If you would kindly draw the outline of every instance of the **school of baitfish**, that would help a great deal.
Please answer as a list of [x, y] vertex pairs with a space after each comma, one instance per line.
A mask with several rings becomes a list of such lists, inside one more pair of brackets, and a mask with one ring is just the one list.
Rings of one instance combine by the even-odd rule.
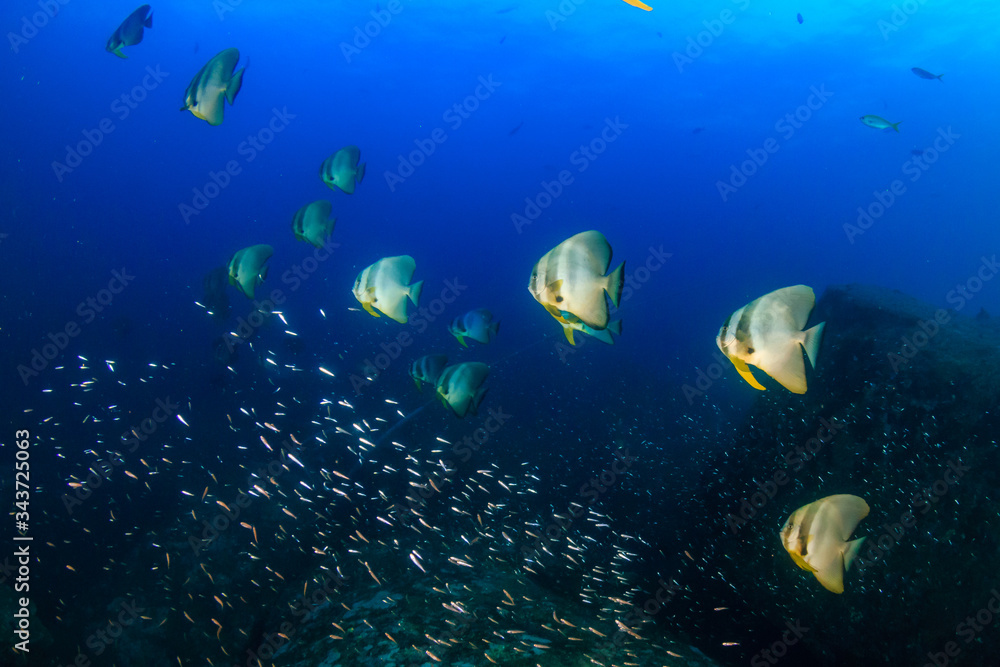
[[[180, 500], [191, 520], [174, 530], [185, 534], [200, 563], [162, 549], [162, 561], [145, 564], [176, 588], [171, 608], [155, 612], [146, 622], [164, 624], [170, 615], [183, 615], [193, 630], [214, 635], [223, 654], [251, 640], [249, 628], [215, 618], [235, 619], [254, 591], [284, 591], [283, 573], [267, 566], [268, 577], [239, 592], [216, 591], [191, 582], [229, 575], [212, 566], [224, 562], [212, 546], [238, 533], [251, 560], [267, 559], [282, 542], [331, 559], [300, 593], [303, 600], [318, 586], [368, 576], [380, 586], [403, 575], [378, 565], [392, 551], [400, 567], [436, 573], [430, 590], [455, 617], [454, 630], [409, 641], [411, 647], [437, 663], [449, 648], [468, 641], [492, 664], [496, 644], [501, 642], [524, 654], [548, 650], [553, 640], [622, 639], [623, 649], [607, 665], [635, 665], [644, 619], [629, 625], [620, 620], [632, 611], [636, 587], [620, 592], [627, 579], [614, 567], [635, 558], [640, 538], [608, 531], [607, 517], [582, 503], [571, 502], [555, 517], [606, 530], [612, 565], [598, 563], [591, 555], [593, 536], [566, 532], [559, 544], [546, 540], [547, 528], [536, 515], [520, 515], [518, 497], [532, 495], [539, 471], [527, 465], [515, 476], [482, 459], [474, 472], [454, 479], [455, 460], [468, 461], [478, 449], [477, 442], [450, 442], [440, 438], [432, 450], [391, 440], [393, 430], [409, 418], [386, 397], [387, 415], [362, 419], [348, 400], [323, 400], [312, 438], [297, 440], [289, 413], [299, 411], [299, 397], [279, 390], [253, 407], [226, 416], [233, 433], [256, 432], [256, 441], [239, 448], [263, 447], [272, 463], [259, 469], [245, 468], [243, 484], [220, 483], [213, 473], [172, 457], [168, 443], [159, 456], [119, 454], [123, 474], [150, 489], [153, 478], [166, 473], [190, 482]], [[716, 343], [744, 380], [759, 391], [766, 388], [749, 368], [753, 365], [787, 390], [799, 394], [807, 392], [807, 364], [815, 366], [825, 324], [805, 328], [815, 301], [812, 288], [800, 284], [772, 291], [733, 312], [722, 324]], [[543, 254], [530, 272], [528, 292], [557, 322], [571, 345], [576, 331], [611, 345], [621, 332], [621, 319], [611, 320], [621, 301], [625, 262], [611, 270], [612, 246], [601, 232], [590, 230], [577, 233]], [[535, 573], [550, 559], [563, 559], [582, 577], [585, 601], [591, 602], [602, 625], [581, 627], [553, 612], [544, 637], [522, 636], [515, 611], [537, 603], [522, 591], [507, 592], [482, 614], [496, 627], [495, 637], [464, 638], [460, 628], [472, 618], [471, 583], [463, 574], [497, 561], [519, 570], [513, 585], [524, 584], [524, 572]], [[844, 494], [823, 497], [792, 512], [778, 537], [794, 564], [809, 572], [830, 592], [843, 593], [843, 578], [864, 539], [849, 539], [870, 508], [863, 498]], [[351, 291], [367, 313], [406, 324], [408, 304], [418, 305], [423, 281], [413, 282], [417, 264], [409, 254], [379, 258], [360, 272]], [[449, 365], [445, 354], [429, 354], [410, 360], [408, 371], [419, 389], [427, 383], [457, 418], [480, 413], [490, 367], [478, 361]], [[241, 53], [230, 47], [210, 59], [188, 84], [181, 108], [214, 126], [222, 123], [225, 104], [234, 105], [246, 68], [236, 70]], [[262, 242], [235, 251], [227, 264], [228, 281], [250, 300], [265, 279], [273, 248]], [[352, 195], [366, 173], [358, 147], [350, 145], [333, 152], [319, 167], [320, 180], [332, 190]], [[297, 239], [322, 248], [334, 231], [333, 203], [317, 199], [293, 214], [291, 228]], [[446, 328], [464, 348], [467, 338], [486, 346], [498, 335], [499, 321], [484, 307], [455, 318]], [[130, 14], [108, 39], [106, 50], [123, 59], [122, 47], [138, 45], [153, 21], [149, 4]], [[410, 490], [403, 504], [351, 477], [361, 464], [375, 465], [377, 477], [404, 479]], [[356, 460], [352, 466], [310, 468], [306, 462], [333, 437], [352, 440], [347, 449]], [[244, 503], [271, 503], [279, 528], [267, 535], [237, 516]], [[64, 502], [69, 510], [85, 502], [82, 491], [94, 492], [93, 478], [105, 454], [91, 449], [96, 462], [89, 472], [72, 478]], [[429, 523], [428, 499], [438, 495], [451, 499], [447, 523]], [[81, 355], [80, 378], [70, 385], [82, 394], [94, 390], [96, 369]], [[380, 461], [373, 451], [384, 444], [401, 457], [403, 470]], [[653, 644], [662, 656], [694, 657], [689, 646]], [[112, 404], [100, 415], [87, 415], [84, 424], [121, 420]], [[327, 535], [349, 534], [346, 552], [324, 546]], [[898, 131], [898, 125], [872, 115], [861, 119], [871, 127]], [[151, 363], [142, 382], [153, 382], [171, 368]], [[331, 640], [342, 640], [354, 630], [335, 623], [327, 630]], [[173, 407], [173, 416], [187, 428], [191, 404]], [[484, 422], [483, 433], [505, 420], [499, 406]], [[122, 436], [125, 444], [145, 439], [136, 427]], [[917, 77], [940, 80], [941, 76], [914, 67]], [[315, 372], [329, 377], [335, 374], [321, 365]], [[652, 8], [636, 0], [625, 1], [647, 11]], [[280, 310], [261, 315], [278, 317], [288, 326]], [[268, 352], [266, 362], [278, 366], [274, 353]], [[451, 582], [440, 575], [448, 569], [454, 574]], [[118, 362], [103, 362], [112, 374]], [[303, 521], [309, 536], [294, 527]], [[214, 616], [197, 611], [214, 607]], [[388, 628], [384, 635], [398, 645]]]

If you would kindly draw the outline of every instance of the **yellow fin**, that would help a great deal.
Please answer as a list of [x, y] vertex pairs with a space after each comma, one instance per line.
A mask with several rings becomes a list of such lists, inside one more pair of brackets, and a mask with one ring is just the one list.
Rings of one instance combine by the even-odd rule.
[[639, 0], [623, 0], [628, 4], [646, 11], [652, 11], [652, 7], [647, 5]]
[[564, 333], [570, 345], [575, 345], [574, 336], [574, 329], [567, 325], [563, 326]]
[[754, 377], [750, 371], [746, 363], [741, 360], [732, 357], [731, 360], [737, 370], [743, 379], [756, 389], [763, 391], [767, 389], [759, 383]]
[[362, 305], [365, 310], [370, 314], [375, 317], [380, 317], [380, 314], [374, 310], [370, 302], [363, 302]]

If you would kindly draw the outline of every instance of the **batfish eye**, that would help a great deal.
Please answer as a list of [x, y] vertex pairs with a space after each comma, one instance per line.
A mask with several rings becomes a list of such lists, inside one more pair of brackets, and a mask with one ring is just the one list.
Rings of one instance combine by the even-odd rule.
[[747, 351], [749, 355], [750, 354], [753, 354], [755, 350], [751, 347], [749, 347]]
[[564, 300], [562, 296], [557, 296], [556, 298], [556, 302], [559, 303], [560, 303]]

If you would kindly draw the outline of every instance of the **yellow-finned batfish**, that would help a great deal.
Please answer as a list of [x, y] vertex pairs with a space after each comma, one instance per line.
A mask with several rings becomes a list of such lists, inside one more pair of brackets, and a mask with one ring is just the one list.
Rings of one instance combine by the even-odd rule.
[[639, 0], [623, 0], [628, 4], [635, 7], [642, 9], [646, 11], [652, 11], [652, 7], [644, 3]]
[[532, 295], [552, 316], [561, 321], [582, 323], [595, 330], [606, 329], [609, 319], [609, 310], [605, 296], [606, 292], [616, 308], [619, 304], [624, 282], [624, 262], [609, 275], [605, 275], [611, 264], [612, 249], [605, 237], [599, 232], [592, 230], [577, 234], [561, 243], [543, 256], [533, 268], [528, 288]]
[[862, 498], [852, 495], [840, 494], [826, 497], [804, 506], [792, 513], [781, 530], [781, 539], [784, 547], [799, 567], [812, 573], [826, 589], [838, 594], [843, 593], [843, 576], [857, 556], [865, 538], [849, 541], [852, 533], [862, 519], [869, 515], [869, 506]]
[[414, 380], [418, 390], [422, 387], [421, 383], [426, 382], [436, 387], [442, 372], [447, 364], [448, 356], [441, 354], [433, 354], [420, 357], [411, 364], [409, 370], [409, 374]]
[[229, 48], [214, 56], [195, 76], [185, 91], [184, 104], [180, 111], [189, 110], [197, 117], [215, 126], [223, 122], [224, 100], [232, 106], [241, 87], [245, 67], [233, 72], [241, 56], [237, 48]]
[[338, 150], [323, 162], [320, 168], [321, 179], [332, 189], [337, 188], [348, 194], [353, 194], [355, 190], [355, 185], [361, 183], [365, 174], [366, 163], [359, 164], [360, 156], [360, 149], [352, 145]]
[[721, 327], [716, 341], [719, 348], [732, 362], [739, 373], [750, 385], [759, 390], [765, 389], [754, 377], [746, 364], [752, 364], [769, 375], [791, 392], [801, 395], [807, 391], [807, 383], [801, 349], [804, 348], [811, 364], [814, 368], [825, 322], [802, 332], [814, 305], [815, 299], [813, 290], [804, 284], [780, 289], [763, 296], [734, 312]]
[[108, 39], [106, 46], [106, 50], [123, 59], [128, 57], [121, 52], [122, 47], [136, 45], [142, 41], [144, 34], [144, 28], [152, 28], [152, 17], [150, 13], [150, 5], [146, 4], [141, 6], [128, 16]]
[[486, 364], [479, 362], [467, 362], [446, 367], [441, 374], [437, 386], [437, 393], [444, 403], [449, 406], [457, 417], [461, 418], [470, 412], [475, 415], [487, 389], [482, 385], [489, 373], [489, 368]]
[[230, 260], [228, 264], [229, 283], [235, 286], [248, 298], [254, 298], [254, 291], [257, 285], [260, 285], [267, 276], [268, 268], [265, 264], [273, 254], [273, 249], [270, 245], [258, 244], [237, 251]]
[[614, 340], [612, 334], [621, 335], [622, 320], [611, 321], [605, 329], [600, 330], [596, 330], [581, 322], [570, 322], [561, 318], [556, 318], [563, 327], [564, 333], [568, 341], [571, 345], [575, 345], [574, 336], [573, 331], [579, 331], [609, 345], [614, 345]]
[[447, 329], [456, 338], [463, 347], [469, 347], [464, 339], [468, 337], [485, 345], [495, 338], [499, 329], [499, 321], [494, 322], [492, 314], [489, 310], [479, 308], [454, 319]]
[[317, 200], [299, 209], [292, 220], [292, 229], [297, 240], [308, 242], [318, 248], [322, 248], [333, 230], [336, 223], [336, 218], [330, 218], [332, 204], [325, 200]]
[[407, 299], [417, 306], [423, 284], [423, 280], [409, 285], [415, 270], [415, 260], [407, 255], [382, 258], [363, 270], [358, 276], [353, 288], [353, 294], [367, 312], [376, 317], [380, 316], [375, 309], [402, 324], [407, 321]]
[[898, 133], [898, 125], [902, 122], [892, 123], [881, 117], [876, 115], [866, 115], [859, 118], [867, 126], [877, 129], [886, 129], [891, 128]]

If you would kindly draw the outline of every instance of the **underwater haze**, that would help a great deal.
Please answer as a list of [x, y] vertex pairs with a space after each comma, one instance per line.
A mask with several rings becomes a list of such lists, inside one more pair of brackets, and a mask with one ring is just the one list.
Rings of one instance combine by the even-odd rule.
[[[994, 369], [1000, 362], [997, 208], [998, 4], [981, 1], [830, 2], [553, 0], [280, 2], [204, 0], [149, 5], [61, 0], [13, 1], [1, 8], [3, 119], [0, 208], [3, 501], [9, 507], [0, 562], [3, 665], [676, 665], [999, 664], [1000, 593], [988, 583], [1000, 560]], [[325, 199], [335, 225], [295, 213]], [[850, 503], [809, 504], [846, 495], [864, 498], [867, 519]], [[785, 454], [818, 441], [803, 459]]]

